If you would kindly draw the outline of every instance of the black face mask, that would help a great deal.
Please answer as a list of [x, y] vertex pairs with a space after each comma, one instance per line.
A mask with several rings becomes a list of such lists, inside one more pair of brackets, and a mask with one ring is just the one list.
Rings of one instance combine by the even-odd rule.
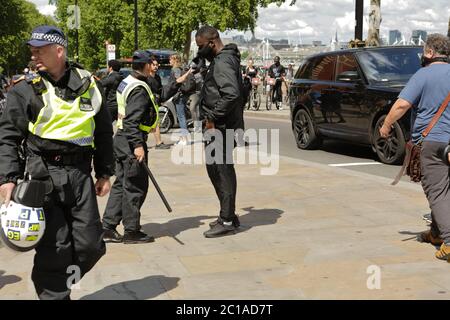
[[279, 60], [278, 62], [277, 60], [275, 63], [275, 67], [276, 65], [278, 67], [280, 64]]
[[198, 56], [207, 60], [210, 62], [214, 59], [214, 54], [213, 49], [208, 43], [208, 44], [207, 44], [198, 50]]
[[426, 55], [422, 55], [421, 60], [421, 66], [424, 67], [425, 67], [432, 63], [437, 62], [444, 62], [449, 63], [449, 58], [447, 57], [441, 57], [429, 58], [424, 56]]

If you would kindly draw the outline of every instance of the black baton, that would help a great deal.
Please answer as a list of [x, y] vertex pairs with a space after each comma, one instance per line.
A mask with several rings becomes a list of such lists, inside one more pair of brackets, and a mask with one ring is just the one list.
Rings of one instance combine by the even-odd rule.
[[143, 161], [142, 163], [147, 172], [147, 173], [156, 189], [162, 200], [168, 211], [168, 212], [172, 212], [172, 210], [164, 195], [154, 177], [146, 163]]

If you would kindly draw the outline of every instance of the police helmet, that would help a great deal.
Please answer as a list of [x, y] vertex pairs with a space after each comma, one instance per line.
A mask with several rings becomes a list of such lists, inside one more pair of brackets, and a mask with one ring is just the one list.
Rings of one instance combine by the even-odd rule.
[[1, 221], [0, 228], [0, 238], [7, 247], [16, 251], [24, 252], [34, 249], [42, 238], [45, 230], [45, 217], [43, 208], [38, 208], [26, 206], [10, 200], [8, 207], [3, 204], [0, 208], [0, 217]]

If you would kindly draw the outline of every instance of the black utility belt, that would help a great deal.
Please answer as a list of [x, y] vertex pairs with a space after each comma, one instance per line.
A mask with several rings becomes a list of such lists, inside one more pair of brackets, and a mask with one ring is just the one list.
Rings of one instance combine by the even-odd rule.
[[49, 164], [61, 166], [68, 166], [79, 165], [85, 163], [90, 163], [92, 159], [92, 152], [83, 152], [85, 153], [63, 154], [41, 154], [41, 157]]

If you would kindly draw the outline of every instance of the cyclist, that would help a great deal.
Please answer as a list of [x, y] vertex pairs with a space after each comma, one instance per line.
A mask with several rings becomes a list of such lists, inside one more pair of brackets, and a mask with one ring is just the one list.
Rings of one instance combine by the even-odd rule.
[[285, 75], [285, 69], [280, 63], [280, 58], [279, 56], [275, 56], [273, 62], [274, 60], [274, 64], [271, 65], [268, 71], [269, 75], [269, 77], [273, 78], [276, 80], [272, 93], [272, 101], [275, 101], [275, 95], [276, 93], [277, 100], [280, 104], [280, 111], [282, 108], [281, 104], [282, 102], [282, 89], [281, 85]]

